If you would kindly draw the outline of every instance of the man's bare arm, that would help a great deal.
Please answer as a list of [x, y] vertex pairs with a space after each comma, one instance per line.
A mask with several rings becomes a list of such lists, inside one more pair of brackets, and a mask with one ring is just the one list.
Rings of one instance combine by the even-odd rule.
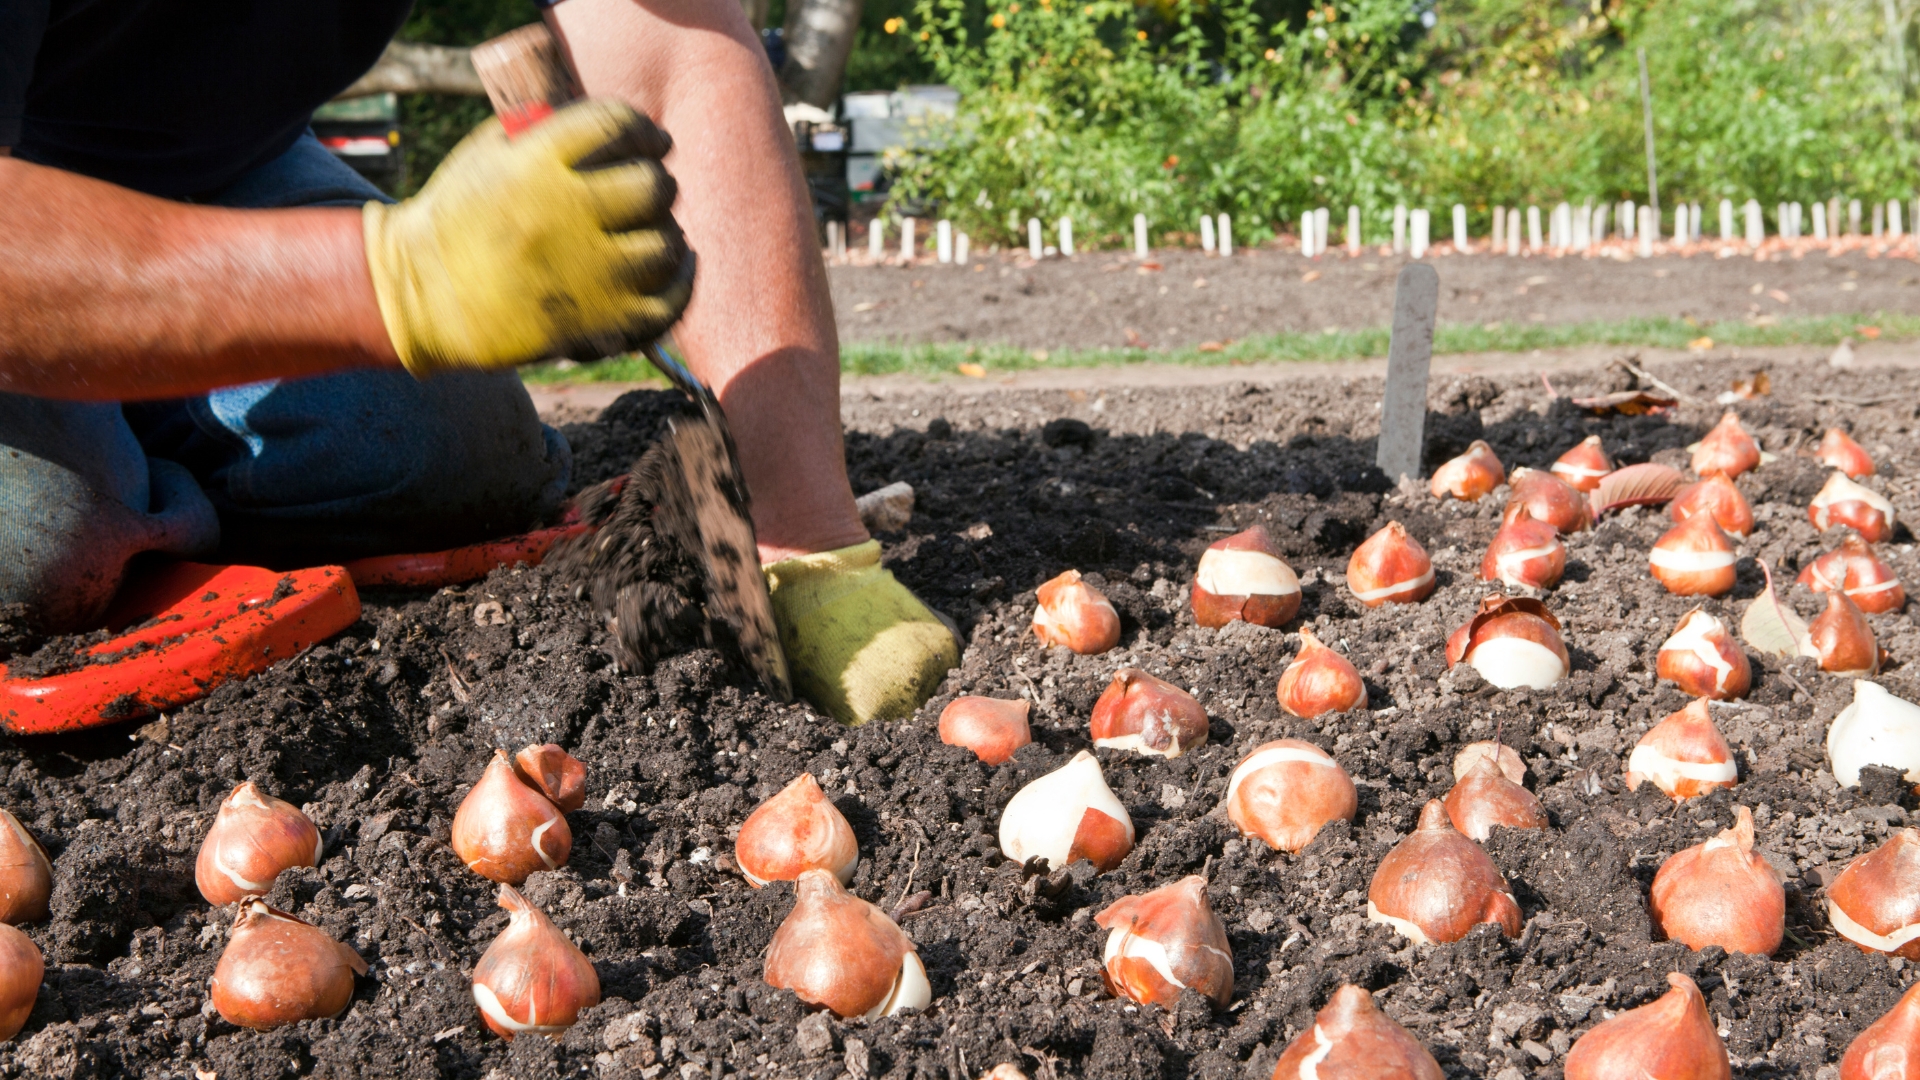
[[675, 141], [666, 163], [680, 185], [675, 214], [700, 261], [694, 296], [674, 334], [697, 372], [715, 389], [728, 413], [750, 487], [763, 560], [839, 548], [866, 540], [847, 486], [839, 418], [838, 349], [825, 273], [791, 134], [784, 124], [772, 71], [739, 5], [718, 0], [565, 0], [548, 9], [548, 20], [564, 43], [587, 94], [620, 96], [665, 128]]
[[249, 381], [397, 363], [368, 275], [358, 209], [239, 211], [177, 204], [76, 175], [7, 158], [0, 167], [0, 390], [74, 400], [124, 400], [178, 396]]

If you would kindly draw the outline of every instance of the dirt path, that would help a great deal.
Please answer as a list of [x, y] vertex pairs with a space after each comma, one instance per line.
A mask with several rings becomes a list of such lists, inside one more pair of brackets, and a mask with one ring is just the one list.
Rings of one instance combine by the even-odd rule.
[[[1312, 262], [1294, 254], [1260, 248], [1224, 260], [1178, 250], [1155, 253], [1158, 272], [1145, 272], [1127, 256], [1110, 252], [1033, 263], [1022, 255], [991, 255], [968, 267], [921, 263], [910, 267], [837, 265], [829, 270], [842, 341], [1004, 343], [1024, 348], [1185, 347], [1284, 331], [1350, 330], [1389, 324], [1395, 277], [1404, 259], [1370, 253], [1354, 259], [1338, 249]], [[1911, 258], [1871, 258], [1859, 251], [1835, 257], [1821, 251], [1756, 263], [1752, 258], [1660, 257], [1649, 259], [1435, 256], [1441, 284], [1439, 319], [1450, 323], [1567, 323], [1661, 315], [1702, 321], [1863, 312], [1920, 312], [1920, 269]]]

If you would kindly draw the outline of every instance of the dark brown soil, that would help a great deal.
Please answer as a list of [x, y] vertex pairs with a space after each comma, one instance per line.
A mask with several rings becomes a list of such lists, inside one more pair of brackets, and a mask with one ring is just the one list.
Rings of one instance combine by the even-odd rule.
[[[988, 255], [965, 267], [920, 262], [912, 267], [845, 265], [830, 269], [841, 340], [897, 343], [978, 342], [1033, 348], [1177, 348], [1275, 333], [1371, 328], [1390, 324], [1395, 277], [1406, 259], [1370, 252], [1352, 259], [1339, 248], [1316, 260], [1266, 247], [1216, 259], [1188, 249], [1155, 252], [1160, 272], [1144, 272], [1124, 253], [1099, 253], [1033, 263], [1023, 253]], [[1438, 317], [1442, 323], [1558, 324], [1662, 316], [1710, 321], [1858, 313], [1920, 311], [1920, 270], [1911, 257], [1871, 258], [1861, 251], [1833, 257], [1823, 252], [1756, 263], [1753, 258], [1667, 257], [1630, 261], [1577, 257], [1435, 256], [1441, 287]]]
[[[1685, 700], [1650, 675], [1655, 648], [1692, 603], [1661, 591], [1644, 567], [1663, 515], [1632, 510], [1572, 539], [1568, 581], [1547, 599], [1566, 625], [1576, 670], [1550, 692], [1498, 692], [1442, 663], [1440, 643], [1486, 590], [1472, 578], [1497, 510], [1394, 492], [1370, 466], [1377, 381], [1310, 378], [1284, 388], [958, 395], [938, 388], [849, 407], [849, 458], [860, 490], [906, 479], [920, 492], [915, 519], [885, 539], [894, 572], [958, 621], [969, 641], [963, 664], [915, 719], [853, 730], [758, 695], [707, 650], [676, 657], [646, 676], [613, 671], [598, 622], [541, 570], [506, 570], [464, 589], [369, 595], [364, 620], [333, 641], [146, 726], [0, 744], [6, 801], [55, 856], [53, 919], [28, 929], [49, 958], [46, 985], [25, 1031], [0, 1051], [6, 1075], [184, 1077], [904, 1077], [968, 1080], [1009, 1061], [1034, 1077], [1261, 1077], [1339, 983], [1361, 983], [1457, 1077], [1555, 1078], [1569, 1042], [1604, 1015], [1648, 1001], [1674, 968], [1698, 979], [1742, 1075], [1826, 1077], [1853, 1035], [1896, 1000], [1914, 970], [1836, 939], [1822, 915], [1821, 882], [1908, 819], [1913, 800], [1885, 777], [1842, 791], [1826, 770], [1823, 728], [1850, 697], [1848, 682], [1765, 660], [1749, 701], [1715, 709], [1744, 771], [1738, 788], [1678, 807], [1650, 789], [1626, 793], [1620, 765], [1638, 735]], [[494, 746], [561, 742], [592, 769], [570, 864], [525, 888], [594, 959], [607, 999], [560, 1041], [487, 1035], [469, 995], [468, 972], [506, 917], [447, 847], [450, 818]], [[853, 824], [863, 853], [853, 889], [884, 907], [925, 888], [932, 901], [904, 921], [930, 971], [936, 1000], [925, 1013], [867, 1024], [826, 1021], [762, 982], [760, 956], [793, 897], [785, 884], [755, 891], [728, 869], [732, 835], [753, 805], [810, 769]], [[373, 967], [344, 1016], [264, 1033], [237, 1030], [212, 1014], [204, 991], [232, 918], [196, 895], [191, 862], [219, 799], [244, 778], [306, 808], [327, 837], [322, 867], [283, 876], [270, 899], [354, 945]], [[1446, 791], [1455, 748], [1496, 734], [1522, 749], [1553, 828], [1497, 834], [1489, 844], [1529, 919], [1518, 940], [1485, 926], [1457, 944], [1417, 948], [1362, 917], [1369, 876], [1426, 801]], [[1210, 743], [1174, 761], [1100, 753], [1141, 839], [1119, 870], [1095, 877], [1080, 863], [1057, 895], [1033, 886], [995, 850], [998, 811], [1018, 788], [1086, 746], [1090, 705], [1120, 665], [1136, 664], [1193, 690], [1213, 719]], [[1740, 405], [1745, 421], [1782, 459], [1741, 480], [1759, 518], [1733, 599], [1707, 605], [1734, 614], [1762, 585], [1755, 555], [1791, 570], [1821, 549], [1803, 510], [1823, 471], [1793, 452], [1839, 421], [1875, 454], [1901, 513], [1913, 515], [1915, 374], [1781, 367], [1773, 398]], [[1311, 724], [1280, 715], [1273, 688], [1298, 639], [1258, 628], [1197, 629], [1185, 597], [1195, 558], [1210, 538], [1263, 521], [1306, 583], [1302, 620], [1353, 658], [1369, 682], [1369, 709]], [[1644, 891], [1663, 858], [1729, 824], [1735, 803], [1754, 807], [1762, 849], [1787, 878], [1790, 940], [1773, 959], [1652, 942]], [[1171, 1013], [1106, 997], [1096, 971], [1104, 936], [1090, 917], [1117, 897], [1200, 872], [1232, 941], [1238, 985], [1225, 1013], [1190, 997]], [[1588, 419], [1520, 377], [1437, 382], [1429, 421], [1436, 459], [1484, 436], [1510, 465], [1541, 466], [1589, 431], [1624, 461], [1677, 460], [1720, 410], [1696, 400], [1672, 418]], [[1254, 744], [1288, 734], [1326, 746], [1361, 785], [1360, 813], [1295, 858], [1240, 839], [1215, 811], [1233, 763]], [[1441, 587], [1421, 606], [1363, 611], [1340, 582], [1350, 548], [1387, 519], [1402, 520], [1436, 557]], [[1071, 566], [1099, 582], [1124, 615], [1123, 647], [1095, 658], [1039, 649], [1027, 627], [1036, 584]], [[960, 692], [1032, 697], [1037, 741], [995, 769], [936, 741], [933, 719]], [[571, 432], [585, 485], [627, 469], [670, 409], [664, 395], [640, 393]], [[1872, 620], [1895, 665], [1883, 682], [1903, 698], [1920, 698], [1920, 633], [1907, 613]], [[1691, 395], [1718, 389], [1747, 370], [1699, 362], [1656, 372]], [[1884, 554], [1908, 582], [1920, 580], [1920, 560], [1904, 532]], [[1868, 407], [1812, 404], [1812, 393], [1899, 401]], [[1562, 391], [1618, 388], [1623, 377], [1598, 371]], [[497, 601], [504, 625], [474, 612]]]

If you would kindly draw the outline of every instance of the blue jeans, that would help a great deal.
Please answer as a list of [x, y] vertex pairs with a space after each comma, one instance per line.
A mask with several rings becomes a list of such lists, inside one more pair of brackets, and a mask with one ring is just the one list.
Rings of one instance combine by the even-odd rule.
[[[406, 551], [434, 550], [524, 530], [553, 514], [564, 497], [572, 455], [562, 435], [540, 423], [525, 389], [512, 373], [448, 374], [424, 382], [396, 369], [262, 382], [181, 400], [139, 403], [74, 403], [0, 393], [0, 604], [24, 603], [48, 630], [79, 629], [97, 620], [125, 576], [129, 561], [146, 552], [286, 567]], [[308, 135], [279, 157], [202, 202], [231, 207], [357, 206], [383, 195]]]

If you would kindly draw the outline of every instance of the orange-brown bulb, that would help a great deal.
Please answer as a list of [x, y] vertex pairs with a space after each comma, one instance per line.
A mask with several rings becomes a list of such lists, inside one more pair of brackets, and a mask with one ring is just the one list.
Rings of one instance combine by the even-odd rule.
[[1880, 651], [1871, 626], [1861, 611], [1843, 591], [1827, 592], [1827, 607], [1808, 624], [1805, 649], [1817, 659], [1821, 670], [1848, 676], [1870, 676], [1878, 670], [1881, 658]]
[[1437, 498], [1449, 495], [1457, 499], [1473, 502], [1486, 495], [1505, 480], [1505, 469], [1487, 442], [1476, 439], [1464, 453], [1446, 462], [1434, 471], [1430, 484], [1431, 493]]
[[1650, 911], [1656, 928], [1669, 939], [1681, 942], [1696, 951], [1715, 944], [1730, 952], [1770, 955], [1778, 949], [1784, 933], [1785, 895], [1777, 874], [1761, 855], [1753, 851], [1754, 834], [1751, 813], [1745, 806], [1737, 806], [1735, 825], [1702, 843], [1672, 855], [1657, 871], [1650, 892]]
[[1272, 1074], [1272, 1080], [1443, 1080], [1445, 1074], [1428, 1050], [1407, 1030], [1377, 1009], [1370, 994], [1360, 987], [1346, 983], [1316, 1015], [1313, 1026], [1296, 1037], [1282, 1053]]
[[1599, 486], [1601, 479], [1614, 470], [1613, 463], [1604, 450], [1600, 436], [1592, 435], [1564, 453], [1556, 461], [1550, 471], [1575, 489], [1584, 493], [1590, 492]]
[[1218, 628], [1238, 619], [1275, 629], [1293, 618], [1301, 605], [1301, 591], [1295, 572], [1280, 557], [1265, 527], [1258, 525], [1214, 542], [1200, 557], [1190, 597], [1197, 625]]
[[1523, 786], [1507, 778], [1493, 757], [1482, 756], [1476, 760], [1448, 793], [1444, 801], [1450, 822], [1459, 832], [1476, 841], [1486, 841], [1494, 825], [1514, 828], [1545, 828], [1549, 822], [1537, 798]]
[[1910, 1080], [1920, 1068], [1920, 983], [1904, 992], [1892, 1008], [1862, 1031], [1849, 1046], [1840, 1064], [1839, 1080]]
[[796, 905], [775, 933], [765, 957], [764, 978], [771, 987], [791, 990], [804, 1002], [825, 1007], [844, 1018], [876, 1018], [925, 1007], [931, 999], [930, 985], [912, 942], [889, 917], [873, 905], [847, 892], [832, 874], [819, 870], [804, 872], [796, 882]]
[[1570, 534], [1589, 528], [1593, 520], [1590, 500], [1577, 489], [1551, 473], [1522, 467], [1514, 470], [1510, 479], [1510, 493], [1503, 514], [1503, 521], [1510, 520], [1523, 511], [1536, 520], [1549, 524], [1563, 534]]
[[1110, 931], [1103, 955], [1103, 978], [1107, 988], [1117, 996], [1170, 1009], [1177, 1005], [1181, 991], [1190, 987], [1224, 1009], [1232, 997], [1234, 978], [1231, 949], [1224, 927], [1207, 900], [1205, 877], [1192, 875], [1144, 894], [1124, 897], [1095, 915], [1096, 924]]
[[1823, 530], [1841, 527], [1853, 528], [1868, 543], [1884, 542], [1892, 538], [1896, 519], [1895, 509], [1889, 500], [1878, 492], [1847, 477], [1844, 472], [1835, 471], [1810, 503], [1808, 517], [1816, 527]]
[[1282, 674], [1277, 687], [1277, 696], [1281, 707], [1291, 715], [1309, 719], [1333, 712], [1342, 712], [1364, 706], [1367, 701], [1367, 692], [1363, 681], [1353, 664], [1337, 652], [1321, 643], [1308, 627], [1301, 628], [1302, 648]]
[[1729, 409], [1715, 427], [1698, 443], [1692, 447], [1691, 469], [1702, 477], [1718, 473], [1733, 478], [1761, 463], [1761, 453], [1757, 443], [1744, 429], [1737, 414]]
[[1646, 1080], [1647, 1076], [1669, 1080], [1730, 1080], [1728, 1057], [1696, 984], [1684, 974], [1668, 973], [1669, 992], [1649, 1005], [1622, 1012], [1588, 1030], [1573, 1046], [1565, 1060], [1565, 1080]]
[[1523, 507], [1504, 522], [1490, 544], [1478, 574], [1483, 581], [1498, 581], [1515, 588], [1548, 589], [1557, 584], [1563, 575], [1566, 563], [1566, 550], [1554, 525], [1537, 520]]
[[1653, 546], [1649, 558], [1651, 575], [1670, 592], [1679, 595], [1722, 595], [1732, 590], [1737, 577], [1735, 548], [1731, 540], [1709, 514], [1695, 514], [1671, 528]]
[[1350, 557], [1347, 574], [1347, 584], [1357, 599], [1370, 608], [1387, 603], [1412, 603], [1426, 598], [1434, 589], [1434, 573], [1430, 557], [1397, 520], [1391, 522], [1363, 542]]
[[1442, 943], [1458, 940], [1480, 923], [1497, 923], [1508, 936], [1518, 936], [1523, 925], [1520, 910], [1506, 881], [1485, 851], [1453, 827], [1443, 802], [1431, 799], [1422, 810], [1417, 828], [1390, 851], [1376, 871], [1369, 889], [1367, 907], [1368, 921], [1386, 924], [1417, 944]]
[[756, 889], [772, 880], [794, 880], [809, 869], [825, 869], [843, 883], [851, 880], [858, 861], [857, 841], [847, 820], [827, 798], [811, 773], [804, 773], [753, 811], [742, 826], [736, 840], [735, 862]]
[[1863, 612], [1878, 614], [1899, 610], [1906, 600], [1902, 584], [1892, 570], [1876, 556], [1872, 547], [1856, 534], [1849, 533], [1836, 550], [1822, 554], [1800, 572], [1797, 581], [1816, 592], [1844, 591]]
[[496, 750], [484, 773], [459, 807], [452, 825], [451, 846], [470, 869], [494, 881], [517, 885], [536, 871], [553, 870], [566, 863], [571, 851], [572, 833], [561, 811], [542, 793], [521, 779], [504, 750]]
[[1539, 601], [1533, 598], [1494, 596], [1483, 598], [1474, 617], [1457, 629], [1448, 639], [1445, 654], [1449, 670], [1464, 661], [1494, 686], [1505, 689], [1521, 686], [1542, 689], [1552, 686], [1567, 674], [1571, 661], [1559, 632], [1559, 620]]
[[222, 803], [202, 845], [196, 863], [196, 885], [210, 904], [224, 906], [248, 896], [264, 895], [271, 890], [277, 876], [287, 868], [318, 865], [322, 839], [316, 827], [296, 806], [264, 794], [251, 781], [239, 784]]
[[1109, 600], [1095, 588], [1084, 581], [1077, 570], [1069, 570], [1040, 586], [1032, 628], [1043, 645], [1062, 645], [1079, 654], [1092, 655], [1107, 651], [1118, 645], [1121, 629], [1118, 614]]
[[1190, 695], [1179, 687], [1130, 666], [1119, 670], [1094, 705], [1090, 728], [1095, 747], [1130, 750], [1143, 754], [1173, 758], [1206, 742], [1209, 726], [1205, 709]]
[[1882, 846], [1853, 860], [1827, 889], [1827, 907], [1830, 922], [1837, 933], [1865, 951], [1889, 953], [1910, 960], [1920, 960], [1920, 830], [1905, 828], [1896, 831]]
[[970, 749], [984, 764], [997, 765], [1010, 759], [1018, 748], [1032, 742], [1029, 721], [1030, 702], [1024, 699], [997, 699], [972, 695], [956, 698], [942, 712], [937, 726], [942, 743]]
[[1874, 474], [1876, 470], [1872, 457], [1852, 438], [1837, 428], [1829, 428], [1814, 454], [1822, 464], [1840, 471], [1855, 480]]
[[1630, 790], [1636, 790], [1641, 783], [1650, 781], [1677, 802], [1737, 783], [1738, 770], [1731, 750], [1711, 720], [1707, 700], [1702, 698], [1663, 719], [1639, 740], [1628, 759], [1624, 778]]
[[1753, 530], [1754, 518], [1749, 502], [1725, 474], [1715, 473], [1681, 490], [1669, 505], [1669, 513], [1676, 523], [1698, 514], [1708, 514], [1727, 534], [1745, 537]]
[[332, 1017], [345, 1010], [353, 995], [355, 974], [366, 974], [367, 965], [354, 950], [330, 937], [325, 931], [255, 899], [243, 903], [210, 982], [210, 999], [222, 1017], [238, 1026], [263, 1030], [302, 1020]]
[[508, 1041], [522, 1034], [557, 1035], [576, 1022], [580, 1013], [600, 1002], [600, 986], [595, 969], [583, 952], [538, 909], [511, 886], [502, 884], [498, 903], [511, 914], [507, 928], [491, 943], [474, 969], [471, 990], [486, 1026]]
[[556, 744], [528, 745], [515, 755], [516, 772], [524, 782], [543, 794], [565, 814], [582, 809], [586, 800], [586, 770], [584, 765]]
[[0, 923], [15, 924], [41, 921], [48, 917], [52, 882], [50, 862], [44, 850], [10, 812], [0, 808]]
[[1228, 818], [1243, 835], [1258, 837], [1274, 848], [1296, 853], [1305, 848], [1328, 822], [1352, 819], [1358, 808], [1356, 787], [1344, 769], [1322, 749], [1300, 740], [1284, 739], [1264, 743], [1247, 755], [1232, 771], [1224, 801]]
[[1751, 687], [1751, 666], [1745, 653], [1723, 622], [1700, 608], [1695, 608], [1684, 617], [1672, 635], [1661, 645], [1656, 658], [1657, 677], [1674, 683], [1689, 696], [1729, 701], [1745, 696]]
[[0, 972], [5, 974], [0, 980], [0, 1041], [10, 1040], [21, 1030], [31, 1013], [44, 977], [44, 961], [40, 950], [26, 934], [10, 924], [0, 923]]

